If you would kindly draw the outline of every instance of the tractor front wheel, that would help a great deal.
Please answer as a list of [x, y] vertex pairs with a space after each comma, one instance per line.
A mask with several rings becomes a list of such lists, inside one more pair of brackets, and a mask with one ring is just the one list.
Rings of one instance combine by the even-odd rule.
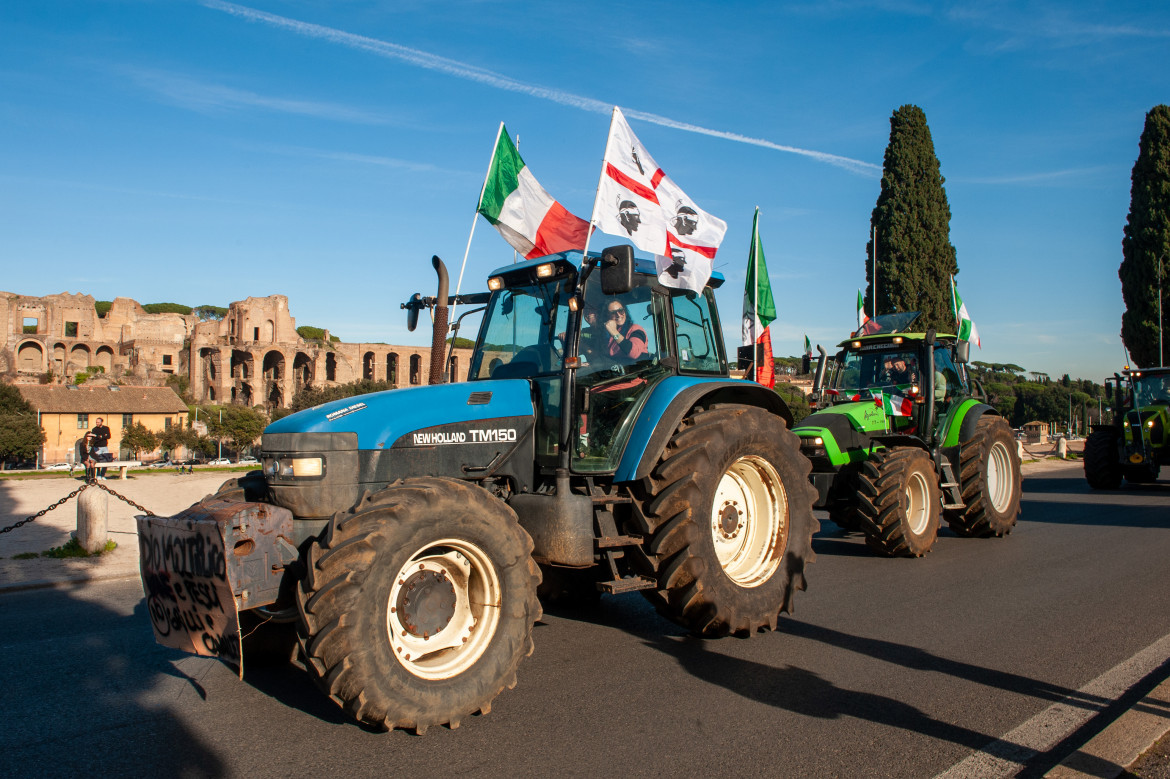
[[746, 635], [761, 629], [775, 629], [780, 611], [791, 611], [794, 590], [805, 589], [804, 567], [814, 559], [810, 540], [818, 525], [811, 508], [816, 494], [807, 477], [812, 465], [799, 453], [799, 441], [779, 417], [757, 407], [730, 405], [696, 411], [682, 421], [643, 486], [645, 499], [636, 517], [636, 531], [648, 537], [646, 547], [659, 588], [645, 593], [661, 613], [699, 636]]
[[303, 653], [320, 686], [357, 720], [386, 728], [409, 728], [420, 734], [433, 724], [457, 727], [469, 714], [489, 712], [492, 700], [504, 689], [515, 687], [518, 663], [532, 652], [532, 626], [542, 616], [536, 593], [541, 576], [531, 556], [532, 542], [508, 506], [477, 486], [442, 478], [416, 478], [399, 482], [366, 499], [350, 514], [333, 518], [322, 539], [310, 546], [308, 572], [298, 588]]
[[862, 466], [859, 476], [857, 512], [868, 545], [880, 554], [887, 556], [920, 557], [929, 552], [937, 538], [940, 521], [940, 503], [937, 479], [932, 462], [925, 451], [915, 448], [895, 448], [874, 453]]
[[960, 452], [960, 488], [965, 507], [947, 517], [950, 527], [959, 535], [969, 537], [1001, 537], [1011, 532], [1020, 514], [1021, 482], [1021, 468], [1017, 444], [1009, 426], [1001, 417], [986, 415], [978, 420], [974, 435], [968, 441], [962, 442]]
[[1123, 472], [1119, 457], [1118, 447], [1121, 433], [1115, 428], [1100, 428], [1091, 432], [1085, 442], [1083, 454], [1085, 479], [1092, 489], [1117, 489], [1121, 486]]

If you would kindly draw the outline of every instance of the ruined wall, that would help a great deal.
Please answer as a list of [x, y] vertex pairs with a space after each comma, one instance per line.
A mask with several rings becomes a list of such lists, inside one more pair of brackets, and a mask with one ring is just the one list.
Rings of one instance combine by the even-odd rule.
[[[4, 341], [0, 342], [0, 375], [10, 382], [35, 383], [51, 371], [55, 381], [67, 381], [94, 365], [103, 369], [89, 381], [161, 385], [173, 374], [189, 380], [189, 394], [196, 402], [287, 407], [302, 386], [323, 387], [366, 379], [406, 386], [427, 383], [430, 369], [430, 347], [334, 342], [307, 342], [298, 335], [286, 296], [251, 297], [231, 303], [223, 320], [200, 321], [196, 315], [148, 314], [137, 301], [122, 297], [115, 299], [105, 317], [97, 316], [93, 296], [65, 293], [38, 298], [0, 292], [0, 319]], [[470, 349], [455, 349], [456, 380], [465, 378], [472, 354]], [[35, 323], [36, 333], [23, 333], [25, 323]]]

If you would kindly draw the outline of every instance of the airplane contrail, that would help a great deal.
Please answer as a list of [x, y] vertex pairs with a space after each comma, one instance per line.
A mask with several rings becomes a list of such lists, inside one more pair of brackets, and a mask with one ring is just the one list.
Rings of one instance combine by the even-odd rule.
[[[221, 0], [201, 0], [204, 6], [252, 21], [264, 23], [308, 37], [319, 39], [475, 82], [499, 89], [523, 94], [594, 113], [607, 114], [612, 111], [612, 104], [558, 89], [525, 83], [489, 70], [430, 53], [389, 42], [272, 14]], [[843, 156], [785, 145], [732, 132], [712, 129], [629, 108], [623, 112], [631, 118], [666, 127], [803, 156], [863, 175], [872, 175], [881, 171], [879, 165]]]

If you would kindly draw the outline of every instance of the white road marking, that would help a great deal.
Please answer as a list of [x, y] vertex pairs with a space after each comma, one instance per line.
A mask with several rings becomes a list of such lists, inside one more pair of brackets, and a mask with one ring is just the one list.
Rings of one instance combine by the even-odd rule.
[[1166, 635], [1146, 648], [1089, 682], [1072, 695], [1068, 696], [938, 775], [935, 779], [990, 779], [1015, 776], [1030, 759], [1050, 749], [1097, 714], [1170, 658], [1170, 635]]

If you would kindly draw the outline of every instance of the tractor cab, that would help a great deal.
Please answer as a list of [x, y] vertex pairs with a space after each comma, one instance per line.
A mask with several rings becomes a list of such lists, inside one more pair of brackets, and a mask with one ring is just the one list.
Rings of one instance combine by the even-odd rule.
[[[569, 252], [497, 269], [489, 279], [490, 298], [487, 303], [468, 376], [470, 382], [504, 379], [526, 379], [532, 386], [536, 409], [536, 466], [547, 474], [558, 466], [563, 428], [567, 422], [570, 469], [582, 473], [614, 472], [640, 412], [655, 387], [666, 377], [682, 374], [726, 375], [726, 358], [712, 291], [724, 280], [716, 273], [702, 293], [665, 287], [658, 282], [653, 260], [635, 258], [630, 247], [617, 247], [586, 259], [578, 252]], [[568, 406], [568, 420], [561, 411]]]

